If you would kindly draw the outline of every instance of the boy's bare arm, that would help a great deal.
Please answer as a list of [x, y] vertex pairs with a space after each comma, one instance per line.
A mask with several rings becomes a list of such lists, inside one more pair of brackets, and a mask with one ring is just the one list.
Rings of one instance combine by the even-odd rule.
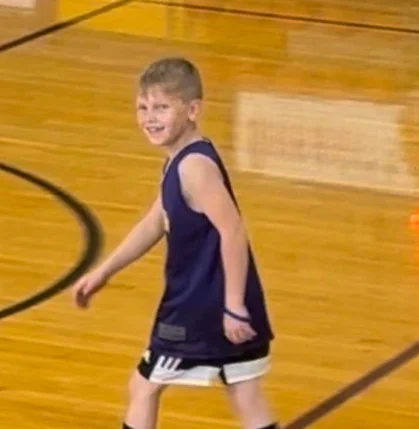
[[[224, 183], [219, 170], [215, 163], [203, 155], [194, 154], [187, 157], [180, 163], [179, 167], [182, 189], [192, 208], [205, 214], [218, 231], [220, 235], [220, 247], [225, 276], [225, 304], [228, 309], [238, 315], [246, 318], [248, 314], [244, 301], [248, 267], [248, 242], [243, 222], [237, 208]], [[255, 334], [248, 323], [241, 323], [226, 317], [225, 324], [226, 335], [232, 342], [239, 343], [251, 338]]]
[[164, 235], [164, 223], [163, 210], [160, 195], [154, 203], [146, 215], [130, 232], [120, 244], [99, 267], [104, 273], [106, 277], [110, 277], [134, 261], [140, 258], [152, 248]]
[[96, 269], [79, 279], [73, 287], [73, 295], [75, 303], [80, 307], [87, 307], [92, 296], [100, 290], [107, 282], [111, 277], [134, 261], [140, 258], [147, 252], [161, 239], [164, 234], [164, 223], [163, 210], [160, 195], [154, 203], [146, 215], [130, 232], [121, 243]]

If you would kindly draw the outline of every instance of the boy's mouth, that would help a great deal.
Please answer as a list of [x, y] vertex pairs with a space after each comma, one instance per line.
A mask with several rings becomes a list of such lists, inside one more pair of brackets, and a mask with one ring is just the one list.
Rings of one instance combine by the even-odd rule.
[[149, 134], [153, 134], [158, 133], [164, 130], [164, 126], [150, 126], [146, 127], [146, 129]]

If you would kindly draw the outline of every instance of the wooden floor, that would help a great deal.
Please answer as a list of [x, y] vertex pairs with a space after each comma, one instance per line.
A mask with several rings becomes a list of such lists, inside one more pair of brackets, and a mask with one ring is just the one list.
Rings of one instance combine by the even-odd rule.
[[[107, 14], [0, 53], [0, 161], [35, 174], [70, 192], [96, 214], [105, 232], [105, 253], [115, 246], [146, 209], [157, 190], [163, 155], [149, 147], [136, 128], [133, 104], [136, 77], [143, 66], [160, 55], [186, 55], [199, 65], [205, 80], [207, 104], [201, 126], [213, 138], [228, 163], [262, 273], [276, 335], [272, 370], [266, 380], [266, 390], [282, 423], [289, 422], [418, 340], [419, 306], [419, 234], [409, 229], [409, 217], [419, 204], [419, 34], [419, 7], [410, 1], [377, 0], [357, 1], [203, 1], [190, 3], [262, 13], [294, 14], [309, 21], [282, 20], [274, 17], [133, 3]], [[161, 267], [164, 249], [161, 245], [146, 258], [120, 274], [85, 313], [73, 308], [68, 292], [0, 321], [0, 427], [34, 429], [119, 428], [126, 402], [126, 380], [146, 344], [153, 313], [161, 293]], [[56, 200], [29, 183], [0, 171], [0, 310], [22, 300], [53, 283], [74, 265], [84, 247], [81, 226]], [[417, 429], [419, 425], [419, 359], [414, 359], [313, 424], [315, 429]], [[211, 390], [176, 388], [166, 394], [161, 420], [161, 428], [236, 427], [219, 386]], [[105, 1], [41, 1], [34, 12], [0, 7], [0, 44], [102, 5]], [[394, 30], [347, 26], [345, 21], [390, 27]], [[342, 21], [343, 25], [311, 22], [315, 19]], [[409, 28], [413, 32], [397, 32], [396, 28]]]

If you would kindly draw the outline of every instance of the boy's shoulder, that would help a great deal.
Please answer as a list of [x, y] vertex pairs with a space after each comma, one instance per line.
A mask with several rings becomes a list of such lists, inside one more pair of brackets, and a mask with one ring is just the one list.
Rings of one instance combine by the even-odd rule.
[[202, 182], [203, 187], [208, 181], [219, 180], [223, 178], [220, 162], [217, 156], [211, 156], [213, 152], [205, 153], [207, 152], [192, 151], [183, 157], [180, 161], [178, 167], [179, 175], [181, 182]]

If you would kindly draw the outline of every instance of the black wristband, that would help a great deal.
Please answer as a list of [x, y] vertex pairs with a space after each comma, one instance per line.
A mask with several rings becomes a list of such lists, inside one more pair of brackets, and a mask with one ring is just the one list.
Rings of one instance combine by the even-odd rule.
[[224, 311], [226, 314], [235, 319], [242, 322], [246, 322], [247, 323], [251, 321], [251, 318], [249, 317], [239, 315], [233, 312], [226, 308], [225, 307]]

